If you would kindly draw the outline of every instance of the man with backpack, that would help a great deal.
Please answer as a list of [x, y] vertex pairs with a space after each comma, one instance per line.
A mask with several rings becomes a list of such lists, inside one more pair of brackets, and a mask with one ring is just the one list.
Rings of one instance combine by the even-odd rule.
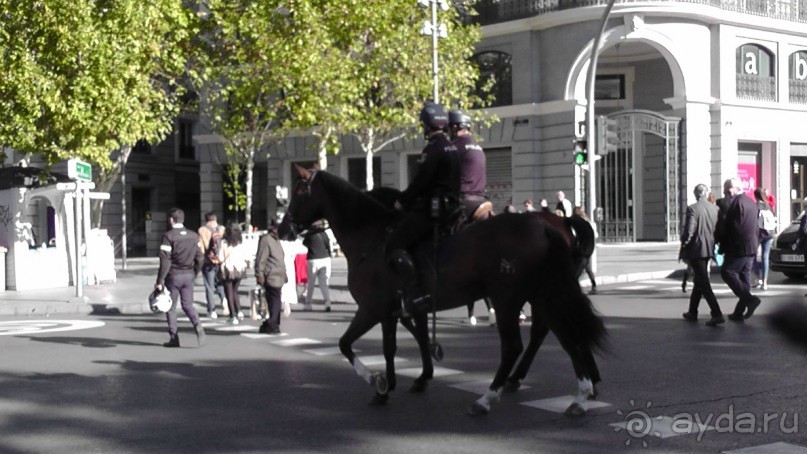
[[206, 223], [198, 229], [199, 242], [198, 244], [199, 248], [204, 255], [204, 263], [202, 267], [202, 273], [206, 297], [208, 316], [212, 319], [218, 318], [215, 308], [214, 295], [218, 295], [225, 312], [228, 312], [228, 307], [222, 283], [218, 281], [217, 276], [220, 264], [217, 254], [225, 228], [217, 223], [217, 215], [213, 212], [209, 212], [204, 215]]

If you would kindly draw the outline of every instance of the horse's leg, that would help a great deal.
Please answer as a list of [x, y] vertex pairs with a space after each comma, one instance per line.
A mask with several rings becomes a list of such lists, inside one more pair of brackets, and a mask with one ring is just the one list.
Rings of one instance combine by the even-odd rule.
[[601, 380], [600, 373], [593, 354], [592, 350], [589, 348], [584, 348], [581, 353], [584, 365], [589, 373], [591, 378], [592, 386], [592, 393], [590, 397], [593, 400], [597, 398], [598, 394], [596, 386]]
[[[564, 330], [555, 330], [554, 332], [562, 346], [569, 356], [571, 360], [578, 382], [578, 393], [570, 405], [564, 413], [568, 416], [579, 416], [585, 414], [586, 410], [585, 402], [595, 397], [595, 392], [592, 380], [592, 374], [589, 368], [588, 359], [593, 360], [593, 356], [588, 348], [583, 348], [571, 342]], [[586, 358], [586, 349], [591, 358]], [[597, 370], [597, 379], [599, 377]]]
[[378, 404], [382, 403], [383, 398], [377, 398], [378, 395], [386, 395], [388, 390], [383, 384], [387, 381], [382, 374], [371, 372], [356, 356], [352, 349], [352, 344], [358, 339], [365, 334], [377, 323], [365, 313], [360, 310], [355, 315], [349, 326], [340, 339], [338, 344], [341, 352], [348, 360], [353, 367], [356, 374], [372, 386], [376, 387], [376, 397], [371, 403]]
[[386, 390], [380, 388], [376, 382], [376, 394], [371, 404], [380, 405], [385, 404], [388, 399], [388, 392], [395, 390], [397, 382], [396, 378], [394, 361], [397, 348], [397, 336], [396, 332], [397, 322], [397, 318], [390, 317], [385, 319], [381, 322], [382, 327], [383, 345], [383, 354], [385, 359], [386, 369]]
[[529, 342], [524, 352], [521, 356], [515, 369], [508, 379], [504, 386], [504, 392], [514, 392], [518, 390], [530, 367], [532, 362], [549, 331], [548, 325], [545, 322], [536, 312], [533, 312], [533, 318]]
[[411, 392], [424, 392], [428, 385], [428, 381], [432, 379], [434, 371], [433, 364], [429, 349], [428, 318], [428, 313], [415, 313], [413, 317], [401, 319], [401, 323], [413, 336], [417, 342], [421, 357], [423, 369], [421, 375], [415, 379], [409, 390]]
[[501, 354], [500, 363], [493, 381], [487, 392], [472, 404], [468, 411], [472, 415], [481, 415], [489, 413], [491, 402], [499, 400], [501, 389], [514, 365], [522, 351], [523, 347], [520, 332], [518, 315], [520, 306], [513, 304], [499, 306], [497, 313], [497, 325], [501, 346]]

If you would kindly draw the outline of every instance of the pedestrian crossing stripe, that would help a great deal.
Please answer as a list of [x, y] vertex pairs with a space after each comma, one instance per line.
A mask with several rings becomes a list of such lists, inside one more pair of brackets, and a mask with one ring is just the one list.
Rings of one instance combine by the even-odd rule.
[[781, 442], [777, 442], [773, 443], [728, 451], [723, 451], [724, 454], [807, 454], [807, 448], [789, 443]]
[[[304, 349], [303, 352], [304, 352], [318, 356], [326, 356], [331, 355], [342, 354], [338, 346], [332, 346], [330, 347], [314, 348], [308, 349]], [[358, 352], [361, 350], [354, 349], [354, 352]]]
[[[558, 413], [564, 413], [575, 400], [575, 396], [566, 395], [552, 398], [521, 402], [521, 405], [527, 406], [553, 412]], [[609, 403], [595, 400], [587, 400], [583, 406], [587, 411], [593, 409], [613, 406]]]
[[274, 344], [285, 347], [290, 346], [308, 345], [317, 344], [321, 344], [321, 341], [313, 339], [307, 338], [291, 338], [293, 339], [288, 339], [273, 341], [271, 342]]
[[[465, 382], [457, 383], [449, 385], [449, 387], [469, 392], [480, 395], [488, 391], [491, 383], [488, 379], [488, 381], [477, 381]], [[519, 389], [523, 390], [531, 388], [530, 386], [522, 384]]]
[[[647, 413], [641, 411], [631, 412], [625, 416], [625, 421], [609, 424], [618, 432], [623, 430], [627, 432], [629, 437], [640, 438], [650, 435], [663, 439], [681, 435], [695, 434], [700, 432], [700, 428], [699, 424], [693, 424], [684, 426], [677, 424], [674, 418], [667, 416], [656, 416], [650, 417]], [[645, 425], [649, 424], [649, 427], [644, 427], [640, 433], [632, 433], [629, 427], [638, 423]], [[704, 431], [714, 430], [714, 426], [705, 426]], [[689, 427], [689, 431], [682, 430], [683, 427]]]
[[[422, 367], [414, 367], [412, 368], [407, 368], [396, 370], [396, 375], [406, 376], [407, 377], [415, 378], [419, 377], [422, 373]], [[442, 377], [460, 374], [464, 373], [463, 371], [441, 367], [437, 366], [438, 367], [434, 367], [434, 377]]]

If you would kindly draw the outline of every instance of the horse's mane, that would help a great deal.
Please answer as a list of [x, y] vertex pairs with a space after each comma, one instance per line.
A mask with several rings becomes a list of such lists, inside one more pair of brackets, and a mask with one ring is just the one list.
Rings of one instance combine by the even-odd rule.
[[[375, 189], [369, 192], [360, 190], [345, 180], [335, 175], [323, 171], [319, 171], [316, 178], [320, 178], [327, 192], [333, 200], [338, 201], [341, 213], [347, 216], [350, 223], [360, 225], [381, 220], [397, 218], [398, 214], [391, 205], [386, 205], [373, 196]], [[387, 187], [389, 191], [398, 191]]]
[[374, 199], [388, 209], [394, 209], [394, 204], [400, 197], [402, 191], [388, 187], [374, 187], [372, 190], [364, 192], [369, 196]]

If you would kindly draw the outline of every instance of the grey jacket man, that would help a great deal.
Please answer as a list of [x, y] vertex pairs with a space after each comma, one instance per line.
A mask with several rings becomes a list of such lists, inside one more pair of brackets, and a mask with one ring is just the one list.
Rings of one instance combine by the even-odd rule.
[[288, 280], [284, 262], [284, 252], [279, 241], [270, 234], [266, 234], [260, 239], [255, 261], [255, 272], [257, 284], [261, 285], [265, 284], [275, 288], [280, 288]]
[[715, 228], [717, 223], [718, 213], [718, 208], [704, 197], [695, 203], [687, 207], [684, 227], [681, 239], [681, 251], [679, 259], [697, 259], [710, 258], [714, 257], [715, 243]]

